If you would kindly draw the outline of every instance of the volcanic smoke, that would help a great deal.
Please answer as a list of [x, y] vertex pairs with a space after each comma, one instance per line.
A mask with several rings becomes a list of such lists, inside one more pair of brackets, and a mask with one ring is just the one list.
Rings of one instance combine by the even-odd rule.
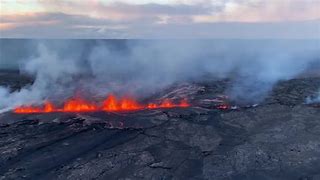
[[[0, 51], [5, 62], [9, 66], [12, 62], [22, 75], [26, 75], [32, 78], [32, 83], [20, 88], [0, 86], [0, 113], [13, 110], [16, 106], [27, 105], [15, 109], [16, 112], [46, 112], [65, 111], [69, 112], [90, 111], [112, 111], [151, 108], [170, 106], [170, 102], [165, 101], [156, 104], [152, 103], [141, 105], [131, 98], [113, 99], [109, 97], [107, 102], [94, 103], [97, 98], [105, 97], [106, 94], [116, 92], [119, 97], [129, 94], [139, 99], [144, 99], [162, 92], [176, 84], [188, 82], [201, 82], [207, 79], [213, 80], [230, 79], [230, 83], [227, 84], [222, 93], [228, 95], [231, 101], [240, 104], [259, 104], [271, 93], [274, 85], [283, 80], [289, 80], [303, 75], [307, 72], [318, 71], [320, 66], [318, 41], [278, 41], [274, 40], [262, 41], [198, 41], [194, 40], [182, 41], [130, 41], [88, 40], [59, 40], [55, 41], [33, 40], [23, 43], [19, 41], [14, 44], [18, 53], [10, 53], [11, 51]], [[72, 98], [65, 102], [63, 101], [73, 96], [80, 89], [85, 98]], [[13, 43], [2, 43], [2, 45], [10, 49]], [[320, 95], [310, 99], [320, 103]], [[44, 101], [55, 99], [54, 103]], [[41, 107], [33, 106], [43, 103]], [[221, 106], [220, 110], [229, 108]], [[89, 99], [89, 103], [83, 99]]]
[[87, 112], [106, 111], [110, 112], [117, 111], [133, 111], [147, 109], [168, 108], [185, 107], [189, 107], [190, 105], [187, 100], [183, 99], [178, 103], [174, 103], [171, 99], [166, 99], [159, 103], [149, 103], [145, 105], [137, 102], [134, 98], [128, 97], [123, 98], [119, 99], [114, 96], [115, 95], [110, 94], [102, 103], [96, 103], [85, 100], [81, 98], [73, 98], [66, 101], [63, 105], [63, 107], [59, 108], [55, 107], [53, 103], [49, 101], [44, 102], [42, 107], [30, 105], [20, 106], [14, 109], [14, 112], [18, 114], [42, 113], [63, 112]]

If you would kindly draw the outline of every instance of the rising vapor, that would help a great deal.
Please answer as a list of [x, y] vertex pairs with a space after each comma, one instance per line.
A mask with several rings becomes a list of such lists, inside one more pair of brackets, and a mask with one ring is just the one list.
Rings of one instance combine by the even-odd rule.
[[[214, 78], [232, 78], [232, 83], [225, 92], [235, 101], [249, 103], [262, 101], [268, 94], [279, 80], [287, 80], [295, 77], [305, 72], [315, 64], [320, 64], [320, 48], [315, 41], [289, 40], [246, 40], [242, 41], [236, 40], [221, 41], [217, 40], [182, 40], [178, 41], [168, 40], [129, 40], [125, 41], [107, 40], [39, 40], [30, 42], [36, 48], [32, 48], [27, 52], [22, 52], [21, 58], [7, 56], [7, 61], [15, 61], [19, 66], [20, 71], [33, 76], [35, 80], [33, 84], [18, 91], [12, 92], [7, 87], [0, 87], [0, 108], [2, 112], [24, 104], [39, 104], [47, 100], [58, 102], [75, 95], [96, 99], [103, 97], [108, 93], [113, 92], [120, 96], [129, 94], [138, 98], [146, 97], [175, 83], [180, 82], [201, 80], [205, 75]], [[5, 63], [1, 63], [2, 68], [5, 68]]]

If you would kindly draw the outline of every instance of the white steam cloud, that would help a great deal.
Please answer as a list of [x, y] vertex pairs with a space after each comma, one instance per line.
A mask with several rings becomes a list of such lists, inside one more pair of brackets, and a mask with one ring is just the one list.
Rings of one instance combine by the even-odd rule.
[[[120, 95], [129, 94], [139, 97], [144, 97], [171, 85], [177, 82], [192, 80], [200, 80], [204, 75], [219, 78], [233, 77], [233, 83], [226, 91], [231, 98], [239, 101], [254, 102], [261, 101], [272, 89], [273, 85], [279, 81], [293, 78], [309, 69], [312, 64], [320, 64], [320, 48], [316, 41], [289, 40], [285, 41], [267, 40], [253, 40], [249, 41], [231, 40], [226, 41], [220, 40], [125, 40], [120, 41], [112, 40], [45, 40], [32, 42], [34, 48], [27, 52], [22, 53], [23, 60], [15, 59], [20, 65], [20, 70], [34, 76], [35, 80], [33, 84], [18, 91], [12, 92], [6, 87], [0, 87], [0, 112], [5, 111], [22, 104], [41, 103], [46, 100], [58, 101], [76, 94], [97, 98], [105, 96], [108, 92], [114, 92]], [[12, 42], [10, 47], [5, 48], [18, 48]], [[7, 58], [8, 62], [13, 59]]]

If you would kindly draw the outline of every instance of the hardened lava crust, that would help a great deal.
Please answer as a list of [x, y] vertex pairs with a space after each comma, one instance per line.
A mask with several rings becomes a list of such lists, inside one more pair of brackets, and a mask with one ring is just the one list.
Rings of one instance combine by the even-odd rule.
[[[171, 88], [153, 98], [188, 98], [193, 106], [185, 108], [158, 109], [123, 112], [53, 113], [45, 114], [15, 114], [11, 112], [0, 114], [0, 179], [177, 179], [233, 179], [237, 180], [248, 179], [268, 179], [313, 180], [320, 179], [320, 106], [316, 104], [305, 104], [306, 98], [316, 93], [320, 84], [320, 77], [302, 77], [301, 78], [280, 82], [274, 87], [272, 92], [261, 104], [238, 105], [228, 101], [228, 97], [222, 95], [229, 81], [204, 81], [200, 83], [184, 83]], [[30, 81], [21, 80], [16, 76], [11, 75], [12, 79], [5, 78], [3, 73], [0, 80], [4, 84], [14, 87], [22, 87], [21, 83]]]

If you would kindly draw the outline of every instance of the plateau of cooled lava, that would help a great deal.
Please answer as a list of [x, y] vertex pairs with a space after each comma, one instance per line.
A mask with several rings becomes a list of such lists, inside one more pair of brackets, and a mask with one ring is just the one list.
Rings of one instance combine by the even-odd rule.
[[[110, 95], [100, 101], [86, 100], [82, 98], [73, 98], [60, 103], [46, 102], [42, 105], [33, 105], [18, 107], [13, 111], [0, 114], [0, 179], [186, 179], [197, 179], [201, 180], [214, 179], [222, 180], [271, 179], [284, 179], [311, 180], [320, 178], [320, 120], [320, 109], [318, 104], [306, 104], [305, 100], [319, 91], [320, 77], [303, 77], [277, 83], [266, 99], [259, 104], [238, 104], [225, 95], [223, 95], [230, 80], [208, 80], [196, 83], [192, 82], [177, 85], [148, 98], [149, 101], [125, 97], [123, 98]], [[15, 90], [21, 85], [27, 85], [19, 82], [24, 78], [17, 76], [0, 75], [0, 83], [4, 82]]]

